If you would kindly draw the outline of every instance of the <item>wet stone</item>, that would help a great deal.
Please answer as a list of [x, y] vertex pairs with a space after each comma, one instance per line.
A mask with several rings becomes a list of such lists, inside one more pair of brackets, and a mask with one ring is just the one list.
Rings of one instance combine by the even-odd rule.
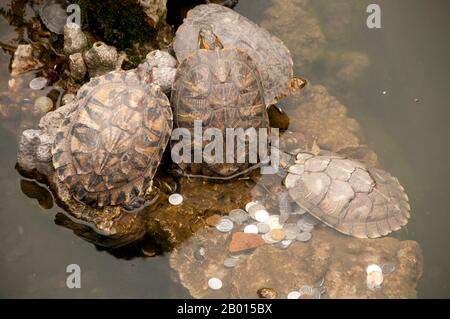
[[220, 222], [221, 218], [221, 216], [217, 215], [213, 215], [209, 217], [208, 217], [205, 221], [208, 226], [214, 227]]
[[237, 232], [232, 234], [232, 238], [230, 243], [229, 248], [230, 253], [235, 253], [242, 252], [247, 250], [256, 248], [261, 246], [264, 245], [264, 241], [261, 237], [261, 236], [254, 234], [250, 234], [242, 232]]

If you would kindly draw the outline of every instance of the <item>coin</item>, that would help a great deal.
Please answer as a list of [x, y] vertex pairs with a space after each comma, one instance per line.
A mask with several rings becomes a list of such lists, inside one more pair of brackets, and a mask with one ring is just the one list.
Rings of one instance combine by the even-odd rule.
[[269, 217], [269, 215], [265, 207], [259, 204], [256, 204], [251, 206], [248, 212], [250, 216], [251, 217], [256, 220], [261, 221], [261, 222], [265, 220]]
[[175, 206], [180, 205], [183, 201], [183, 196], [180, 194], [179, 194], [176, 193], [169, 196], [168, 200], [170, 204]]
[[296, 224], [287, 224], [283, 225], [283, 230], [285, 231], [286, 239], [292, 240], [296, 239], [296, 238], [299, 233], [299, 229], [297, 228]]
[[247, 212], [241, 209], [235, 209], [231, 211], [230, 211], [228, 216], [230, 220], [231, 220], [236, 223], [241, 224], [248, 220], [249, 218], [249, 216]]
[[286, 249], [292, 244], [292, 240], [284, 239], [286, 240], [282, 240], [280, 243], [280, 248], [285, 249]]
[[234, 225], [232, 221], [230, 219], [226, 218], [221, 218], [219, 222], [216, 226], [216, 229], [221, 232], [225, 233], [229, 232], [233, 229]]
[[269, 213], [265, 210], [261, 210], [256, 212], [254, 217], [256, 221], [261, 222], [265, 222], [269, 217]]
[[248, 203], [247, 203], [245, 207], [245, 209], [248, 213], [249, 211], [249, 209], [254, 205], [259, 204], [256, 202], [252, 201]]
[[288, 293], [287, 298], [288, 299], [298, 299], [301, 295], [299, 291], [292, 291]]
[[321, 222], [316, 218], [309, 214], [304, 214], [306, 215], [302, 216], [302, 220], [303, 220], [305, 224], [309, 224], [310, 225], [315, 226]]
[[29, 82], [29, 87], [33, 90], [40, 90], [44, 88], [47, 84], [48, 82], [46, 78], [44, 77], [37, 77], [33, 79]]
[[279, 222], [279, 215], [272, 215], [270, 216], [269, 216], [265, 222], [265, 223], [269, 225], [271, 229], [281, 229], [282, 227], [280, 223]]
[[285, 234], [283, 230], [281, 229], [274, 229], [270, 231], [270, 236], [273, 241], [278, 242], [284, 239], [285, 238]]
[[206, 249], [203, 247], [199, 247], [198, 249], [194, 251], [194, 258], [198, 261], [204, 261], [206, 258]]
[[311, 233], [307, 232], [302, 232], [297, 235], [296, 239], [301, 242], [306, 242], [310, 240], [312, 236]]
[[311, 225], [304, 222], [303, 219], [300, 219], [297, 223], [297, 227], [302, 231], [307, 232], [311, 232], [314, 228], [315, 227]]
[[388, 263], [384, 263], [381, 267], [382, 271], [382, 273], [387, 274], [393, 273], [394, 272], [396, 268], [395, 263], [391, 262], [386, 262]]
[[258, 233], [263, 234], [265, 234], [269, 232], [270, 230], [270, 226], [268, 224], [264, 223], [257, 223], [257, 226], [256, 224], [258, 231]]
[[237, 264], [239, 260], [239, 258], [230, 257], [226, 259], [225, 259], [224, 263], [223, 263], [226, 268], [234, 268]]
[[258, 227], [256, 225], [252, 224], [248, 225], [244, 228], [244, 233], [253, 234], [258, 234]]
[[219, 290], [221, 289], [223, 285], [221, 280], [218, 278], [213, 277], [208, 280], [208, 286], [213, 290]]
[[271, 237], [270, 233], [266, 233], [268, 234], [265, 234], [261, 236], [264, 241], [268, 244], [273, 244], [277, 242], [275, 241], [271, 238]]
[[375, 264], [370, 264], [366, 269], [367, 274], [369, 274], [373, 272], [377, 272], [382, 273], [382, 269], [379, 265]]

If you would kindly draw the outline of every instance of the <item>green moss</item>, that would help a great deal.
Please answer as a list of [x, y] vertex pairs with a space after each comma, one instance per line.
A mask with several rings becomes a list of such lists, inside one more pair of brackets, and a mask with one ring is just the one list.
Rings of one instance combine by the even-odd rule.
[[107, 43], [117, 47], [121, 50], [131, 47], [135, 43], [141, 43], [147, 41], [152, 37], [154, 32], [145, 20], [145, 14], [139, 5], [136, 0], [74, 0], [73, 2], [79, 4], [81, 11], [83, 24], [87, 22], [90, 31]]

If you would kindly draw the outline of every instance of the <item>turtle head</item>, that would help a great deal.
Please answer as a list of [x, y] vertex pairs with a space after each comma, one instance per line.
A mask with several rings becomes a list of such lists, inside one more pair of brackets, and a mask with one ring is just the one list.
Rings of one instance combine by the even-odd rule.
[[198, 41], [200, 50], [201, 49], [213, 50], [218, 49], [223, 49], [223, 45], [220, 40], [217, 36], [213, 31], [211, 27], [201, 27], [199, 33], [199, 39]]

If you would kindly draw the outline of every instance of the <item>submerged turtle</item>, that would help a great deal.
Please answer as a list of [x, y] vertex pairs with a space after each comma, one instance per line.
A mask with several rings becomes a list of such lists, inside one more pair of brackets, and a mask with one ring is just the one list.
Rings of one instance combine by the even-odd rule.
[[[197, 50], [183, 60], [178, 69], [173, 86], [171, 99], [174, 110], [174, 125], [179, 128], [186, 128], [195, 134], [194, 125], [199, 120], [204, 130], [210, 128], [217, 129], [221, 137], [225, 137], [227, 128], [236, 128], [245, 130], [249, 128], [267, 128], [269, 124], [265, 105], [263, 85], [255, 63], [249, 55], [240, 49], [225, 48], [218, 36], [213, 33], [210, 28], [202, 28], [197, 35]], [[239, 153], [235, 152], [235, 161], [231, 164], [205, 159], [208, 164], [194, 164], [189, 166], [192, 173], [198, 168], [203, 170], [203, 175], [229, 176], [239, 171], [248, 164], [248, 154]], [[180, 162], [180, 166], [183, 170], [188, 166], [186, 162]], [[237, 161], [239, 156], [245, 156], [245, 163]], [[193, 142], [188, 149], [192, 150]], [[201, 147], [205, 148], [205, 142]]]
[[407, 195], [397, 179], [381, 169], [370, 167], [360, 162], [335, 154], [310, 153], [300, 152], [292, 158], [295, 162], [287, 167], [287, 173], [284, 182], [290, 196], [299, 206], [324, 223], [345, 234], [360, 238], [377, 238], [398, 230], [407, 223], [410, 216], [410, 208]]
[[64, 27], [67, 21], [68, 16], [66, 10], [67, 5], [67, 1], [63, 0], [46, 0], [39, 10], [39, 15], [42, 21], [47, 28], [52, 32], [58, 34], [64, 34]]
[[210, 27], [221, 40], [225, 48], [235, 48], [243, 50], [253, 59], [261, 75], [265, 96], [266, 105], [274, 104], [281, 98], [306, 85], [306, 81], [293, 76], [293, 62], [289, 51], [282, 41], [240, 14], [226, 7], [215, 4], [206, 5], [200, 5], [189, 11], [187, 17], [177, 31], [174, 44], [174, 48], [177, 58], [181, 62], [198, 49], [198, 36], [200, 28]]
[[142, 206], [144, 196], [151, 188], [153, 178], [170, 137], [172, 126], [172, 114], [168, 100], [157, 85], [141, 81], [136, 73], [117, 71], [93, 79], [78, 91], [75, 110], [65, 119], [56, 136], [52, 149], [53, 163], [57, 176], [67, 187], [76, 200], [92, 206], [122, 205], [126, 210], [132, 210]]

